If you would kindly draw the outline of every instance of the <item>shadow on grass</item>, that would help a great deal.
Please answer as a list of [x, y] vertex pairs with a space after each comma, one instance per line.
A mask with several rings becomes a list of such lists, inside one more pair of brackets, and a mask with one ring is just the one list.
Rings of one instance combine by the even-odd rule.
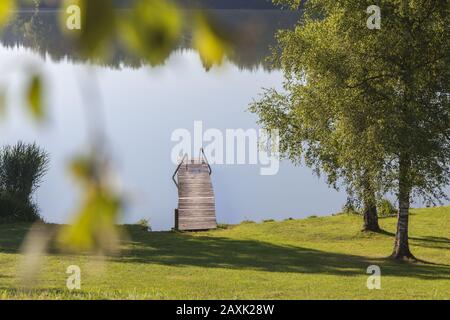
[[[446, 265], [430, 264], [414, 264], [398, 262], [387, 259], [379, 259], [361, 256], [323, 251], [296, 246], [280, 245], [249, 239], [238, 240], [218, 236], [194, 235], [190, 233], [156, 232], [151, 233], [143, 231], [138, 227], [128, 225], [127, 230], [131, 239], [125, 243], [124, 249], [119, 256], [110, 257], [111, 260], [123, 263], [145, 263], [172, 266], [192, 266], [210, 268], [224, 268], [244, 270], [255, 270], [271, 272], [287, 272], [308, 274], [339, 275], [348, 276], [365, 275], [368, 266], [374, 264], [379, 265], [382, 269], [383, 276], [391, 276], [408, 277], [424, 279], [450, 279], [450, 266]], [[29, 227], [24, 225], [7, 227], [3, 227], [0, 236], [0, 252], [9, 253], [17, 253]], [[440, 237], [424, 237], [420, 238], [411, 238], [415, 241], [420, 241], [442, 245], [447, 248], [448, 239]], [[392, 233], [384, 232], [385, 235], [392, 237]]]
[[450, 250], [450, 239], [443, 237], [425, 236], [423, 237], [410, 237], [410, 240], [412, 240], [412, 244], [415, 245], [423, 247], [437, 249]]
[[376, 264], [381, 266], [383, 275], [388, 276], [414, 277], [424, 279], [450, 279], [450, 266], [441, 265], [411, 264], [398, 262], [387, 259], [379, 259], [354, 255], [328, 252], [296, 246], [284, 246], [253, 240], [239, 240], [216, 236], [193, 235], [188, 233], [157, 232], [151, 233], [143, 232], [137, 228], [130, 227], [129, 231], [131, 236], [128, 246], [117, 260], [123, 262], [152, 263], [171, 266], [194, 266], [212, 268], [244, 269], [275, 272], [311, 273], [349, 276], [366, 274], [366, 270], [369, 265]]
[[16, 223], [12, 224], [0, 224], [1, 229], [0, 234], [0, 253], [17, 253], [19, 250], [22, 243], [31, 227], [31, 224], [27, 223]]
[[[445, 237], [426, 236], [420, 237], [411, 237], [410, 235], [409, 240], [412, 245], [424, 247], [429, 248], [439, 249], [450, 250], [450, 239]], [[395, 237], [394, 233], [383, 230], [378, 233], [381, 234], [386, 235], [391, 237]]]

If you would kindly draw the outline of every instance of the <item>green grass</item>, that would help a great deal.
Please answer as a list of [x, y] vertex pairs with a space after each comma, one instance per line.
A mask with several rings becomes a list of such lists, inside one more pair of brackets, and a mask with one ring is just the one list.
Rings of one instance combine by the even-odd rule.
[[[21, 289], [17, 270], [22, 257], [19, 247], [30, 225], [0, 225], [0, 299], [195, 299], [428, 299], [450, 299], [450, 206], [437, 208], [413, 210], [410, 222], [411, 248], [415, 256], [434, 264], [415, 264], [395, 262], [385, 258], [391, 253], [396, 218], [381, 219], [380, 224], [386, 232], [382, 234], [360, 233], [361, 217], [348, 215], [265, 223], [246, 223], [236, 226], [223, 226], [219, 230], [199, 233], [145, 232], [138, 226], [128, 226], [129, 241], [125, 242], [120, 255], [102, 259], [87, 255], [63, 255], [53, 254], [46, 256], [36, 285], [32, 291]], [[80, 266], [82, 271], [82, 287], [80, 291], [70, 292], [66, 287], [66, 268], [73, 264]], [[366, 268], [372, 264], [380, 265], [382, 273], [382, 290], [368, 290], [366, 286]]]

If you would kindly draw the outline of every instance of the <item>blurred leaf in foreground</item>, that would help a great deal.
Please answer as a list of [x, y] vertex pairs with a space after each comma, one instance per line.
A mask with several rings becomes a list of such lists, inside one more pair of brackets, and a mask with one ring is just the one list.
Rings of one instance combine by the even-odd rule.
[[221, 65], [225, 56], [230, 50], [230, 45], [223, 32], [216, 26], [205, 16], [199, 14], [196, 19], [193, 38], [193, 44], [195, 48], [199, 53], [202, 60], [206, 67], [209, 68], [215, 64]]
[[143, 0], [137, 1], [130, 15], [126, 15], [121, 22], [121, 35], [126, 45], [136, 54], [146, 60], [152, 65], [157, 65], [163, 63], [175, 47], [180, 37], [182, 26], [182, 16], [176, 5], [168, 1], [156, 0]]
[[34, 286], [38, 275], [43, 265], [43, 256], [48, 253], [49, 245], [50, 247], [51, 240], [54, 235], [55, 228], [53, 228], [49, 225], [42, 223], [35, 223], [31, 228], [26, 237], [21, 247], [21, 262], [19, 266], [20, 278], [24, 287], [29, 289]]
[[12, 16], [16, 7], [16, 5], [15, 0], [1, 0], [0, 3], [0, 27], [1, 27], [7, 23]]
[[81, 157], [72, 162], [71, 169], [72, 174], [81, 185], [83, 194], [83, 198], [79, 209], [72, 224], [62, 228], [58, 237], [59, 243], [62, 248], [74, 251], [87, 250], [95, 251], [103, 253], [113, 253], [118, 248], [120, 237], [120, 232], [117, 226], [117, 222], [122, 206], [122, 202], [118, 194], [114, 189], [108, 180], [107, 166], [95, 157]]
[[[60, 18], [60, 28], [69, 35], [73, 35], [76, 42], [82, 54], [88, 57], [105, 56], [108, 46], [114, 38], [116, 22], [113, 0], [66, 0], [61, 7]], [[71, 19], [67, 9], [74, 6], [79, 6], [81, 14], [81, 29], [69, 30], [67, 26], [67, 19]]]
[[34, 118], [38, 120], [42, 120], [45, 116], [45, 112], [43, 102], [43, 89], [42, 80], [40, 75], [35, 74], [31, 78], [27, 90], [27, 101], [29, 110], [31, 114]]
[[5, 89], [1, 86], [0, 87], [0, 118], [2, 118], [5, 116], [6, 112], [6, 101], [7, 97]]

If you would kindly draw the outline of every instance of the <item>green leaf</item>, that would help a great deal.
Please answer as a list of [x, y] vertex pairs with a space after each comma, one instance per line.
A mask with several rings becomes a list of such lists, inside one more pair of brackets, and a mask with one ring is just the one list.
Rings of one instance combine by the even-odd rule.
[[78, 183], [80, 183], [82, 194], [82, 201], [80, 206], [76, 213], [72, 224], [66, 226], [62, 228], [58, 236], [59, 243], [62, 249], [72, 251], [94, 250], [97, 252], [116, 252], [121, 234], [116, 224], [122, 207], [122, 201], [119, 195], [111, 185], [105, 163], [100, 162], [95, 153], [91, 155], [75, 158], [70, 167], [72, 173]]
[[[69, 35], [73, 36], [81, 52], [84, 56], [91, 57], [104, 56], [107, 52], [108, 46], [112, 45], [116, 29], [116, 17], [114, 9], [114, 5], [112, 0], [66, 0], [62, 7], [60, 18], [61, 29]], [[68, 30], [66, 24], [69, 15], [66, 11], [68, 7], [74, 5], [79, 6], [81, 14], [81, 26], [80, 30]]]
[[0, 3], [0, 27], [6, 24], [9, 20], [13, 14], [14, 10], [15, 10], [16, 6], [15, 0], [1, 0]]
[[230, 50], [229, 42], [220, 30], [214, 26], [212, 22], [202, 15], [198, 15], [196, 21], [193, 39], [194, 46], [199, 53], [202, 60], [206, 67], [209, 68], [215, 64], [219, 65], [222, 63], [225, 56]]
[[34, 118], [38, 120], [42, 120], [45, 116], [45, 112], [43, 104], [42, 83], [42, 78], [38, 75], [33, 75], [28, 86], [27, 91], [27, 97], [28, 107], [30, 112]]
[[121, 206], [118, 197], [104, 189], [100, 188], [85, 189], [85, 198], [72, 224], [64, 227], [59, 234], [60, 245], [65, 249], [74, 250], [89, 250], [114, 251], [118, 244], [119, 236], [116, 224], [119, 211]]
[[78, 157], [71, 162], [70, 167], [70, 172], [75, 179], [82, 182], [88, 182], [90, 178], [94, 175], [94, 167], [93, 160], [87, 157]]
[[152, 65], [157, 65], [163, 63], [175, 47], [180, 37], [182, 28], [182, 22], [181, 13], [175, 5], [167, 1], [157, 0], [143, 0], [136, 3], [130, 15], [126, 16], [121, 22], [121, 36], [126, 46], [133, 52], [146, 60]]

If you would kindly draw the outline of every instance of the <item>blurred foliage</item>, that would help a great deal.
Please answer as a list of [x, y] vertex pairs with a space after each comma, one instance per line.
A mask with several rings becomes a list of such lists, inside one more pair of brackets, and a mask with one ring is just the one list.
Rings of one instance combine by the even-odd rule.
[[120, 232], [116, 225], [122, 206], [122, 201], [118, 192], [114, 191], [112, 185], [109, 180], [108, 164], [97, 155], [94, 154], [87, 157], [80, 157], [72, 162], [71, 167], [71, 172], [73, 176], [80, 185], [83, 192], [83, 197], [73, 223], [64, 227], [59, 234], [59, 242], [63, 249], [76, 250], [95, 250], [105, 253], [112, 253], [117, 249], [120, 236]]
[[[229, 42], [219, 28], [211, 23], [203, 13], [197, 11], [195, 19], [186, 19], [174, 2], [163, 0], [134, 0], [130, 14], [115, 9], [113, 0], [66, 0], [61, 2], [60, 13], [60, 32], [73, 40], [84, 57], [91, 59], [107, 57], [113, 47], [123, 46], [126, 51], [154, 65], [163, 63], [181, 40], [181, 34], [184, 28], [192, 31], [193, 45], [198, 51], [204, 64], [209, 67], [215, 64], [220, 64], [230, 47]], [[95, 250], [101, 252], [111, 252], [117, 250], [120, 233], [116, 225], [123, 206], [122, 194], [114, 189], [111, 179], [111, 172], [106, 158], [99, 151], [102, 147], [97, 146], [89, 157], [77, 157], [70, 166], [72, 174], [81, 187], [82, 193], [82, 200], [77, 210], [72, 224], [63, 227], [58, 237], [59, 243], [64, 249], [83, 250]], [[30, 73], [26, 93], [28, 109], [35, 119], [40, 121], [45, 118], [46, 110], [43, 99], [43, 83], [42, 76], [36, 73]], [[17, 3], [13, 0], [0, 0], [0, 26], [5, 25], [11, 17]], [[80, 28], [68, 28], [66, 20], [76, 14], [72, 8], [79, 8]], [[90, 137], [92, 141], [99, 141], [98, 137]], [[39, 7], [39, 1], [35, 1], [37, 11]], [[193, 25], [188, 25], [190, 20]]]
[[7, 23], [12, 16], [16, 6], [15, 0], [1, 0], [0, 3], [0, 27], [1, 27]]
[[6, 109], [6, 91], [4, 89], [0, 87], [0, 118], [1, 118], [5, 115]]
[[142, 57], [152, 65], [157, 65], [162, 63], [175, 48], [178, 41], [179, 41], [182, 29], [182, 15], [176, 6], [172, 3], [158, 0], [143, 0], [137, 2], [130, 15], [127, 15], [125, 19], [121, 19], [121, 35], [125, 43], [131, 51]]
[[[17, 14], [3, 29], [0, 35], [0, 42], [4, 47], [9, 48], [23, 47], [36, 53], [43, 59], [50, 59], [55, 62], [67, 61], [71, 63], [81, 63], [85, 66], [88, 62], [93, 65], [115, 69], [130, 68], [141, 68], [146, 66], [149, 62], [132, 52], [123, 39], [109, 51], [107, 57], [86, 58], [77, 46], [74, 38], [69, 31], [63, 32], [60, 27], [65, 22], [60, 20], [68, 17], [56, 12], [39, 12], [24, 11]], [[240, 69], [255, 70], [262, 67], [266, 70], [273, 69], [268, 58], [271, 48], [276, 44], [275, 35], [279, 29], [292, 29], [300, 19], [300, 12], [281, 10], [277, 11], [267, 10], [237, 11], [223, 10], [220, 11], [209, 12], [209, 20], [213, 20], [217, 24], [229, 35], [232, 41], [232, 52], [226, 55], [226, 61], [231, 63]], [[183, 22], [183, 30], [174, 52], [194, 49], [191, 34], [187, 23]], [[183, 19], [194, 19], [192, 12], [181, 10], [184, 15]], [[65, 23], [72, 27], [76, 20], [68, 19]], [[121, 14], [130, 14], [130, 11], [122, 11]], [[72, 14], [77, 11], [69, 7]]]
[[[76, 40], [77, 46], [87, 58], [101, 57], [106, 58], [113, 47], [122, 46], [124, 50], [146, 61], [152, 65], [158, 65], [163, 63], [180, 42], [183, 29], [190, 29], [193, 34], [193, 45], [198, 51], [203, 61], [207, 65], [220, 64], [230, 47], [224, 33], [212, 24], [201, 11], [197, 11], [195, 19], [191, 19], [187, 15], [183, 15], [177, 4], [171, 1], [161, 0], [135, 0], [129, 13], [114, 9], [114, 2], [110, 0], [99, 0], [95, 1], [83, 0], [66, 0], [60, 11], [60, 28]], [[67, 30], [66, 21], [69, 15], [67, 9], [74, 4], [81, 9], [81, 30]]]
[[203, 62], [205, 66], [210, 67], [215, 64], [221, 64], [224, 58], [226, 52], [230, 51], [229, 48], [229, 44], [224, 35], [218, 36], [220, 34], [219, 29], [207, 20], [205, 16], [201, 15], [198, 15], [196, 20], [196, 26], [194, 34], [194, 46], [198, 51]]
[[[113, 39], [116, 27], [116, 17], [113, 4], [111, 0], [97, 0], [93, 1], [85, 0], [66, 0], [60, 12], [61, 29], [71, 36], [75, 38], [77, 46], [86, 57], [104, 56], [107, 53], [110, 43]], [[80, 15], [81, 22], [79, 30], [75, 29], [71, 30], [67, 29], [66, 20], [70, 14], [67, 9], [71, 6], [76, 6], [80, 9], [81, 17]]]
[[27, 92], [27, 100], [30, 113], [34, 118], [40, 121], [44, 119], [45, 115], [45, 111], [43, 103], [42, 82], [41, 75], [36, 74], [31, 77], [28, 87]]

